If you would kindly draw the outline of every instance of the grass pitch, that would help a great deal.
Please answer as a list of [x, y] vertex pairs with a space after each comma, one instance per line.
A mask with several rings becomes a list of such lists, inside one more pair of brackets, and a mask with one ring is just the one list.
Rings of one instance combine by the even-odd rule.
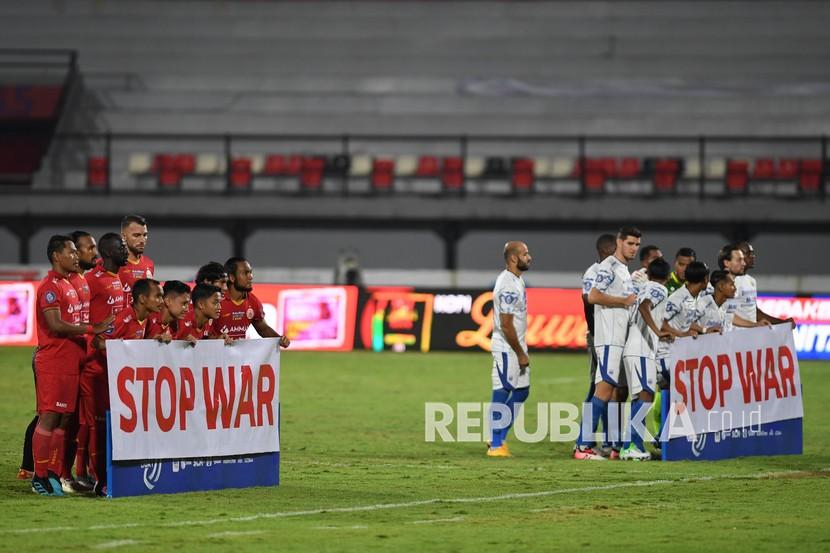
[[[424, 402], [489, 401], [491, 356], [485, 353], [376, 354], [360, 352], [336, 354], [286, 352], [282, 359], [282, 462], [280, 487], [105, 500], [88, 497], [44, 498], [33, 495], [27, 482], [16, 481], [23, 432], [31, 417], [34, 403], [29, 348], [0, 348], [0, 506], [0, 549], [17, 552], [42, 550], [195, 551], [213, 550], [348, 551], [386, 550], [409, 551], [535, 551], [628, 546], [667, 547], [673, 550], [727, 549], [752, 551], [791, 548], [830, 549], [830, 417], [823, 410], [830, 393], [830, 363], [800, 363], [805, 399], [805, 455], [749, 458], [718, 462], [637, 463], [572, 461], [569, 457], [571, 444], [544, 442], [524, 445], [511, 438], [512, 459], [488, 459], [483, 444], [424, 442]], [[535, 428], [535, 401], [580, 402], [587, 386], [585, 356], [574, 354], [535, 354], [527, 427]]]

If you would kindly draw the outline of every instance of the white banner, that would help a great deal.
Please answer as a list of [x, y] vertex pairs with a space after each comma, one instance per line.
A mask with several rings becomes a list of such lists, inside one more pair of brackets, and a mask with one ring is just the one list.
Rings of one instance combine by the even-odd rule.
[[107, 341], [107, 355], [111, 414], [113, 460], [126, 460], [210, 457], [279, 451], [279, 349], [276, 338], [237, 341], [226, 347], [222, 340], [202, 340], [191, 346], [182, 340], [164, 344], [152, 340]]
[[798, 362], [791, 325], [782, 324], [767, 328], [739, 329], [723, 334], [710, 334], [694, 338], [680, 338], [673, 343], [668, 366], [671, 374], [671, 397], [670, 438], [758, 425], [765, 423], [803, 417], [801, 386]]

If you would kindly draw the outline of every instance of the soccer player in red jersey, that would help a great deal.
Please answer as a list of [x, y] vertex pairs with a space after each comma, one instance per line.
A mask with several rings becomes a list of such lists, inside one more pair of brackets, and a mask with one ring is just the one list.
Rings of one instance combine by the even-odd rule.
[[[101, 340], [96, 340], [94, 346], [105, 355], [107, 342], [114, 339], [133, 340], [144, 339], [149, 315], [160, 312], [163, 302], [162, 290], [159, 283], [152, 279], [139, 279], [133, 283], [131, 294], [132, 300], [131, 305], [120, 311], [115, 317], [111, 331], [101, 334]], [[93, 463], [96, 479], [94, 487], [94, 493], [99, 496], [106, 496], [106, 465], [102, 455], [96, 455], [97, 462]], [[103, 452], [103, 444], [98, 443], [99, 452]]]
[[95, 325], [81, 323], [81, 302], [76, 291], [67, 278], [79, 269], [77, 249], [69, 236], [57, 235], [50, 237], [47, 252], [52, 268], [39, 286], [37, 292], [37, 310], [38, 348], [35, 356], [36, 386], [39, 420], [33, 436], [34, 475], [32, 481], [32, 490], [41, 495], [63, 495], [59, 476], [63, 464], [65, 440], [65, 430], [76, 408], [81, 367], [85, 356], [83, 334], [99, 334], [108, 328], [113, 319], [109, 318]]
[[104, 334], [104, 342], [101, 346], [105, 348], [106, 340], [117, 339], [129, 340], [144, 339], [146, 335], [147, 324], [152, 314], [158, 314], [161, 310], [164, 302], [162, 288], [158, 281], [151, 279], [139, 279], [134, 284], [131, 292], [132, 298], [132, 304], [117, 315], [113, 324], [113, 332], [111, 336]]
[[[87, 453], [88, 428], [86, 424], [81, 424], [77, 410], [66, 432], [67, 442], [63, 469], [61, 475], [62, 488], [65, 493], [73, 493], [79, 491], [88, 491], [92, 489], [92, 484], [87, 475], [86, 465], [88, 460]], [[79, 265], [80, 270], [70, 276], [70, 282], [76, 290], [82, 303], [81, 320], [84, 324], [90, 322], [90, 289], [83, 273], [95, 268], [99, 256], [95, 239], [88, 232], [77, 230], [70, 235], [78, 251]], [[72, 476], [72, 466], [75, 461], [77, 456], [77, 481]]]
[[191, 293], [192, 308], [180, 322], [176, 340], [187, 340], [193, 345], [197, 340], [219, 338], [224, 339], [226, 344], [230, 344], [233, 340], [225, 333], [219, 330], [215, 324], [220, 315], [221, 305], [221, 291], [218, 287], [201, 283], [195, 285]]
[[121, 267], [118, 273], [120, 279], [124, 286], [125, 293], [129, 294], [133, 283], [140, 278], [152, 278], [154, 274], [154, 262], [144, 254], [148, 236], [146, 220], [138, 215], [126, 215], [121, 222], [121, 235], [125, 241], [129, 252], [129, 256], [125, 265]]
[[252, 268], [249, 262], [243, 258], [237, 257], [232, 257], [225, 262], [225, 271], [228, 276], [228, 290], [222, 301], [220, 318], [216, 322], [217, 328], [233, 339], [244, 339], [249, 326], [253, 326], [259, 335], [265, 338], [272, 337], [279, 338], [280, 347], [287, 348], [290, 344], [290, 340], [285, 336], [279, 334], [264, 321], [264, 310], [261, 302], [253, 292], [253, 275]]
[[[81, 375], [80, 392], [80, 421], [88, 425], [88, 456], [93, 478], [100, 480], [98, 476], [105, 462], [105, 414], [108, 407], [108, 385], [106, 367], [106, 355], [100, 348], [101, 336], [88, 341], [87, 348], [87, 362]], [[102, 258], [98, 267], [86, 275], [91, 294], [90, 303], [90, 321], [95, 323], [116, 315], [127, 306], [127, 296], [124, 291], [122, 283], [118, 276], [118, 270], [126, 263], [128, 254], [126, 244], [120, 235], [108, 232], [99, 239], [99, 250]], [[112, 333], [111, 327], [107, 332]]]
[[[86, 231], [75, 231], [70, 236], [78, 251], [79, 270], [70, 273], [69, 280], [79, 297], [81, 304], [81, 323], [89, 323], [89, 288], [83, 276], [83, 272], [94, 267], [98, 256], [95, 239]], [[32, 438], [38, 419], [36, 414], [27, 428], [24, 440], [23, 458], [18, 475], [18, 479], [30, 479], [33, 475]], [[71, 461], [74, 456], [74, 440], [78, 432], [76, 416], [68, 428], [67, 434], [66, 461], [71, 470]], [[33, 358], [33, 373], [34, 371], [34, 356]], [[67, 491], [66, 486], [63, 491]]]
[[145, 338], [156, 339], [167, 343], [177, 336], [180, 322], [188, 314], [190, 303], [190, 289], [184, 282], [169, 280], [163, 286], [163, 305], [158, 313], [152, 313], [148, 319]]
[[220, 288], [223, 295], [227, 293], [228, 289], [228, 276], [223, 265], [214, 261], [212, 261], [199, 268], [194, 281], [196, 284], [201, 283], [209, 284]]

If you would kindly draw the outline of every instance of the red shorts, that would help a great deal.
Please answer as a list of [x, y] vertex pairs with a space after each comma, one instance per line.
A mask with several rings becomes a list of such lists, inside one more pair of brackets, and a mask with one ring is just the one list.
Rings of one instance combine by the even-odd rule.
[[36, 374], [40, 371], [56, 374], [71, 374], [78, 375], [84, 366], [86, 359], [86, 353], [84, 349], [76, 344], [68, 340], [58, 348], [43, 347], [36, 350], [34, 357], [34, 365]]
[[37, 408], [39, 415], [48, 412], [66, 414], [71, 414], [76, 411], [79, 389], [79, 375], [60, 372], [53, 372], [37, 370], [37, 384], [36, 388], [37, 402]]
[[99, 363], [88, 363], [81, 374], [80, 379], [80, 399], [79, 420], [81, 424], [93, 425], [96, 420], [102, 421], [105, 420], [106, 412], [109, 408], [108, 381], [106, 370], [101, 370]]

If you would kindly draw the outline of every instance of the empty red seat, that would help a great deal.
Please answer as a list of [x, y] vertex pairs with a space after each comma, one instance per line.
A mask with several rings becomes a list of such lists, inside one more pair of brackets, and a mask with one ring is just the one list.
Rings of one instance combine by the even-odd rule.
[[774, 160], [769, 158], [759, 158], [755, 160], [752, 178], [759, 180], [769, 180], [775, 178], [776, 174]]
[[776, 178], [783, 180], [796, 180], [798, 177], [799, 164], [797, 159], [781, 159], [778, 163], [776, 174]]
[[394, 160], [388, 159], [375, 159], [372, 166], [371, 183], [373, 189], [377, 191], [387, 191], [392, 189], [394, 182], [394, 169], [395, 165]]
[[234, 158], [231, 163], [230, 184], [230, 188], [239, 190], [250, 188], [252, 180], [252, 163], [250, 159], [246, 158]]
[[302, 158], [300, 166], [300, 184], [303, 189], [309, 191], [316, 191], [322, 188], [323, 172], [325, 165], [325, 160], [321, 158], [307, 157], [309, 158]]
[[[585, 174], [592, 173], [601, 173], [605, 176], [603, 180], [610, 178], [618, 178], [617, 160], [614, 158], [586, 158], [575, 164], [572, 176], [578, 178], [583, 174], [583, 167]], [[637, 162], [639, 167], [639, 160]]]
[[438, 159], [433, 156], [423, 156], [419, 158], [415, 176], [422, 177], [438, 177], [440, 173], [440, 169]]
[[108, 183], [108, 160], [104, 157], [89, 157], [87, 164], [87, 186], [90, 188], [97, 188], [102, 189], [107, 187]]
[[[302, 164], [305, 158], [302, 156], [297, 154], [288, 156], [286, 166], [286, 171], [288, 175], [299, 175], [302, 169]], [[320, 162], [324, 162], [324, 160], [320, 160]]]
[[679, 164], [677, 160], [673, 159], [661, 159], [654, 162], [654, 186], [657, 191], [663, 192], [674, 191], [679, 173]]
[[444, 190], [449, 191], [461, 191], [464, 186], [464, 160], [460, 157], [445, 157], [442, 161], [441, 179]]
[[286, 156], [279, 154], [270, 154], [266, 156], [263, 171], [264, 174], [270, 176], [295, 176], [300, 174], [304, 157], [297, 155]]
[[641, 171], [640, 160], [636, 158], [625, 158], [621, 160], [618, 172], [618, 178], [623, 179], [633, 179], [638, 177]]
[[747, 191], [747, 186], [749, 179], [749, 165], [747, 161], [739, 160], [730, 160], [727, 162], [726, 183], [727, 191], [731, 193], [743, 193]]
[[266, 157], [263, 169], [263, 173], [270, 176], [283, 175], [288, 175], [288, 166], [286, 158], [282, 155], [276, 154], [271, 154], [266, 156]]
[[606, 179], [605, 171], [593, 169], [586, 170], [584, 178], [584, 183], [586, 191], [595, 192], [600, 192], [603, 190]]
[[821, 174], [823, 171], [823, 167], [822, 160], [818, 159], [804, 159], [801, 163], [801, 173], [816, 174]]
[[511, 180], [514, 192], [530, 192], [533, 188], [535, 179], [534, 170], [534, 160], [526, 158], [518, 158], [513, 160], [512, 167], [512, 178]]
[[177, 161], [177, 156], [169, 154], [160, 154], [155, 157], [154, 168], [158, 176], [158, 182], [160, 187], [169, 189], [178, 187], [181, 183], [182, 174], [179, 169]]
[[823, 175], [823, 162], [819, 159], [806, 159], [801, 161], [801, 170], [799, 180], [799, 187], [802, 192], [811, 193], [815, 193], [820, 191], [822, 187]]
[[179, 154], [175, 156], [175, 164], [178, 170], [181, 175], [190, 175], [195, 173], [196, 163], [196, 157], [192, 154]]

